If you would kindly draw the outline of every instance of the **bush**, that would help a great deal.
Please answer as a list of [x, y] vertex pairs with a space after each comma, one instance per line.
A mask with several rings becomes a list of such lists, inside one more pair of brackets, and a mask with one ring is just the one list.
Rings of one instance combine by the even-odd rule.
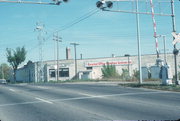
[[118, 78], [119, 76], [119, 75], [114, 65], [111, 65], [107, 63], [107, 65], [103, 65], [103, 68], [101, 69], [103, 76], [103, 78]]
[[131, 80], [131, 78], [129, 74], [129, 71], [126, 69], [122, 69], [122, 74], [120, 76], [121, 79], [124, 80]]

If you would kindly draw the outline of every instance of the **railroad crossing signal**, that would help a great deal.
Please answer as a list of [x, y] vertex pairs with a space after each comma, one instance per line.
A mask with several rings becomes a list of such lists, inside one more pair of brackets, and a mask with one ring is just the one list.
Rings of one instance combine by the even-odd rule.
[[174, 45], [180, 42], [180, 33], [178, 34], [174, 32], [172, 32], [172, 34], [174, 38], [173, 43], [172, 41], [173, 45]]

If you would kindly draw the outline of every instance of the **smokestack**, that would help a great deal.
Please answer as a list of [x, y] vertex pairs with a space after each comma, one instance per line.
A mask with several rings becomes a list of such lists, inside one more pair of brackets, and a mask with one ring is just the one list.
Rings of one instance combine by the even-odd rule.
[[81, 61], [83, 57], [83, 56], [81, 53], [80, 55]]
[[66, 47], [66, 60], [72, 59], [71, 58], [70, 48]]
[[112, 58], [115, 58], [115, 56], [116, 55], [112, 54]]

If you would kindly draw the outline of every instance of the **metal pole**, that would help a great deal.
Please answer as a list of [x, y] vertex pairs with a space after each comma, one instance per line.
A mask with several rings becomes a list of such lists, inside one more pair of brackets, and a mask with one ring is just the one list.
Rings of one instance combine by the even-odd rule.
[[[171, 0], [171, 5], [172, 19], [172, 24], [173, 32], [176, 32], [175, 17], [174, 4], [174, 0]], [[178, 77], [177, 64], [177, 56], [174, 52], [174, 59], [175, 73], [175, 84], [178, 85]], [[176, 44], [174, 44], [174, 50], [176, 50]], [[173, 41], [175, 39], [173, 36]]]
[[42, 23], [38, 23], [40, 22], [36, 23], [37, 27], [36, 25], [36, 30], [40, 33], [38, 34], [39, 46], [39, 65], [38, 65], [40, 68], [39, 73], [38, 71], [39, 74], [39, 76], [38, 79], [39, 77], [38, 81], [42, 82], [44, 80], [44, 76], [43, 63], [43, 44], [42, 46], [43, 42], [43, 34], [42, 36], [44, 29], [43, 31], [44, 27], [44, 24]]
[[[138, 62], [139, 76], [140, 80], [139, 78], [139, 84], [142, 84], [142, 75], [141, 62], [141, 51], [140, 38], [140, 30], [139, 19], [139, 15], [140, 14], [136, 14], [136, 18], [137, 30], [137, 35], [138, 49]], [[138, 13], [139, 9], [138, 0], [136, 0], [136, 12]]]
[[59, 41], [57, 40], [56, 39], [57, 43], [57, 82], [59, 79]]
[[81, 61], [83, 59], [83, 55], [81, 54], [80, 53]]
[[74, 46], [75, 59], [75, 79], [77, 79], [77, 63], [76, 50], [76, 46], [80, 44], [74, 43], [72, 43], [70, 44]]
[[61, 39], [63, 39], [59, 37], [58, 32], [57, 35], [54, 35], [54, 39], [52, 40], [55, 40], [57, 45], [57, 67], [56, 76], [58, 82], [59, 79], [59, 42], [63, 42], [62, 41]]
[[41, 2], [28, 1], [20, 1], [22, 0], [14, 1], [0, 0], [0, 2], [11, 3], [18, 3], [31, 4], [39, 4], [52, 5], [60, 5], [61, 2], [59, 1], [52, 3], [48, 2], [50, 3], [46, 2], [43, 2], [39, 1]]
[[75, 56], [75, 77], [77, 80], [77, 64], [76, 51], [76, 44], [74, 44], [74, 48]]
[[130, 77], [130, 73], [129, 62], [129, 55], [128, 57], [128, 74]]
[[167, 58], [166, 53], [166, 37], [167, 36], [163, 35], [163, 39], [164, 51], [164, 61], [166, 65], [167, 63], [166, 56]]

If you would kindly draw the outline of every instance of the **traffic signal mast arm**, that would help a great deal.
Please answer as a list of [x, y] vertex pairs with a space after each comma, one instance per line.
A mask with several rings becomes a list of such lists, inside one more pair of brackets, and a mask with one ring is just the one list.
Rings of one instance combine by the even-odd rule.
[[[48, 2], [36, 1], [38, 2], [32, 1], [24, 1], [20, 0], [14, 1], [4, 0], [0, 0], [0, 2], [11, 3], [18, 3], [31, 4], [39, 4], [52, 5], [60, 5], [62, 2], [62, 0], [53, 0], [53, 2]], [[63, 2], [68, 2], [68, 0], [63, 0]]]

